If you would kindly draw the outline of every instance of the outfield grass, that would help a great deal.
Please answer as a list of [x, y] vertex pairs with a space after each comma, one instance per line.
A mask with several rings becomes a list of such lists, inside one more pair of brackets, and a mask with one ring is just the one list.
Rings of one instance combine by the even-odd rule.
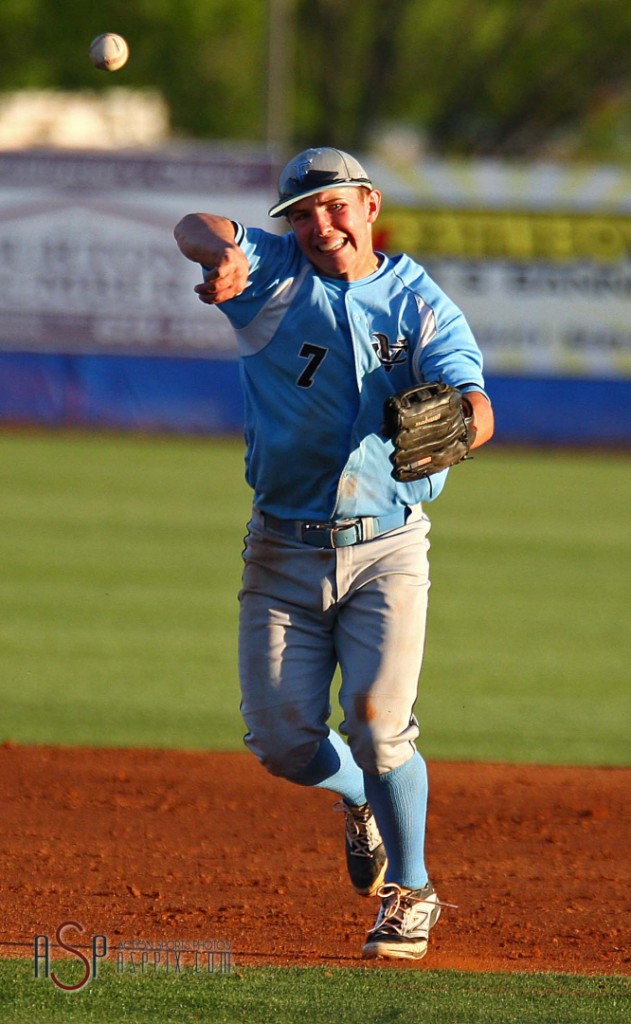
[[24, 742], [205, 747], [239, 745], [240, 730], [235, 662], [240, 550], [248, 504], [240, 444], [75, 435], [0, 436], [0, 462], [2, 466], [0, 558], [6, 570], [0, 580], [3, 718], [3, 733]]
[[[0, 435], [0, 695], [3, 703], [0, 736], [20, 742], [242, 749], [236, 665], [237, 599], [243, 533], [249, 506], [240, 441], [67, 434], [4, 433]], [[511, 452], [491, 447], [454, 471], [442, 497], [431, 507], [433, 580], [427, 653], [417, 711], [423, 726], [423, 750], [429, 757], [587, 764], [629, 764], [628, 632], [624, 627], [628, 597], [630, 477], [627, 458], [589, 453]]]
[[[368, 970], [255, 968], [220, 977], [187, 971], [179, 975], [116, 975], [107, 963], [99, 970], [99, 976], [78, 993], [64, 993], [47, 980], [34, 980], [32, 961], [0, 961], [0, 1021], [4, 1024], [119, 1024], [206, 1024], [295, 1024], [296, 1020], [317, 1024], [560, 1024], [628, 1024], [631, 1014], [631, 994], [627, 978], [593, 978], [551, 974], [517, 975], [375, 969]], [[70, 983], [67, 966], [63, 975], [64, 983]]]
[[507, 452], [490, 448], [473, 461], [453, 470], [445, 494], [429, 509], [433, 524], [433, 590], [427, 655], [421, 691], [428, 749], [443, 757], [585, 764], [630, 764], [631, 750], [628, 741], [631, 707], [628, 685], [631, 643], [626, 623], [631, 602], [629, 509], [631, 505], [631, 477], [629, 459], [622, 456], [606, 458], [593, 453]]

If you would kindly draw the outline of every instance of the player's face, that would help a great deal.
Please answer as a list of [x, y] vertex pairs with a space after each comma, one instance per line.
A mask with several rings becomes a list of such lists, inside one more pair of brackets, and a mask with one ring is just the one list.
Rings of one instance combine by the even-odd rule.
[[378, 261], [373, 250], [372, 237], [372, 226], [378, 215], [381, 202], [381, 193], [354, 187], [337, 187], [297, 201], [288, 210], [288, 219], [300, 249], [322, 275], [349, 281], [358, 280], [368, 276], [377, 269]]

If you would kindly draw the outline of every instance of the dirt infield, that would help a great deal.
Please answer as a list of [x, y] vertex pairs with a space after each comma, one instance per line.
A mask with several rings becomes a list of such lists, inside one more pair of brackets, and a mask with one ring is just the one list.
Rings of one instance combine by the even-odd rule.
[[[372, 966], [358, 956], [365, 931], [374, 921], [378, 901], [356, 897], [345, 878], [343, 855], [343, 818], [330, 810], [335, 798], [324, 791], [303, 790], [268, 776], [248, 754], [17, 747], [7, 743], [0, 750], [0, 790], [2, 799], [1, 956], [31, 956], [35, 934], [54, 935], [57, 925], [70, 919], [83, 924], [87, 934], [106, 934], [111, 945], [132, 940], [230, 940], [235, 964]], [[631, 918], [629, 914], [631, 827], [629, 808], [630, 770], [439, 763], [430, 764], [431, 793], [428, 839], [429, 866], [440, 896], [459, 908], [446, 911], [432, 934], [430, 953], [416, 968], [553, 971], [587, 974], [631, 974]]]

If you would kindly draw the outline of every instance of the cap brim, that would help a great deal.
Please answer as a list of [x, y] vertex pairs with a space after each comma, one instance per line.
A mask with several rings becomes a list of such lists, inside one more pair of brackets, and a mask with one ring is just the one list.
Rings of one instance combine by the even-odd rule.
[[273, 218], [279, 216], [283, 213], [290, 207], [302, 199], [307, 198], [322, 192], [344, 187], [366, 188], [370, 190], [374, 188], [372, 182], [367, 179], [362, 181], [342, 181], [334, 182], [329, 185], [324, 185], [320, 184], [315, 187], [290, 198], [284, 199], [270, 208], [268, 215]]

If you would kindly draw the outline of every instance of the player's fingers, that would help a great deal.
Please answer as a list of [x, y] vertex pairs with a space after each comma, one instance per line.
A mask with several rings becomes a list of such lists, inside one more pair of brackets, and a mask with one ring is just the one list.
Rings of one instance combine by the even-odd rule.
[[195, 286], [194, 290], [197, 294], [200, 301], [210, 304], [215, 304], [226, 301], [240, 294], [243, 289], [240, 284], [230, 279], [213, 278]]
[[247, 283], [249, 268], [247, 260], [240, 250], [228, 250], [221, 258], [217, 265], [206, 270], [204, 274], [204, 281], [194, 288], [201, 301], [211, 304], [223, 302], [235, 297], [243, 291]]
[[208, 294], [198, 294], [198, 297], [201, 302], [211, 305], [216, 304], [217, 301], [214, 295]]
[[215, 265], [204, 271], [204, 282], [195, 289], [203, 302], [224, 302], [242, 293], [248, 282], [248, 275], [250, 271], [250, 266], [244, 253], [239, 248], [229, 248], [224, 251]]

